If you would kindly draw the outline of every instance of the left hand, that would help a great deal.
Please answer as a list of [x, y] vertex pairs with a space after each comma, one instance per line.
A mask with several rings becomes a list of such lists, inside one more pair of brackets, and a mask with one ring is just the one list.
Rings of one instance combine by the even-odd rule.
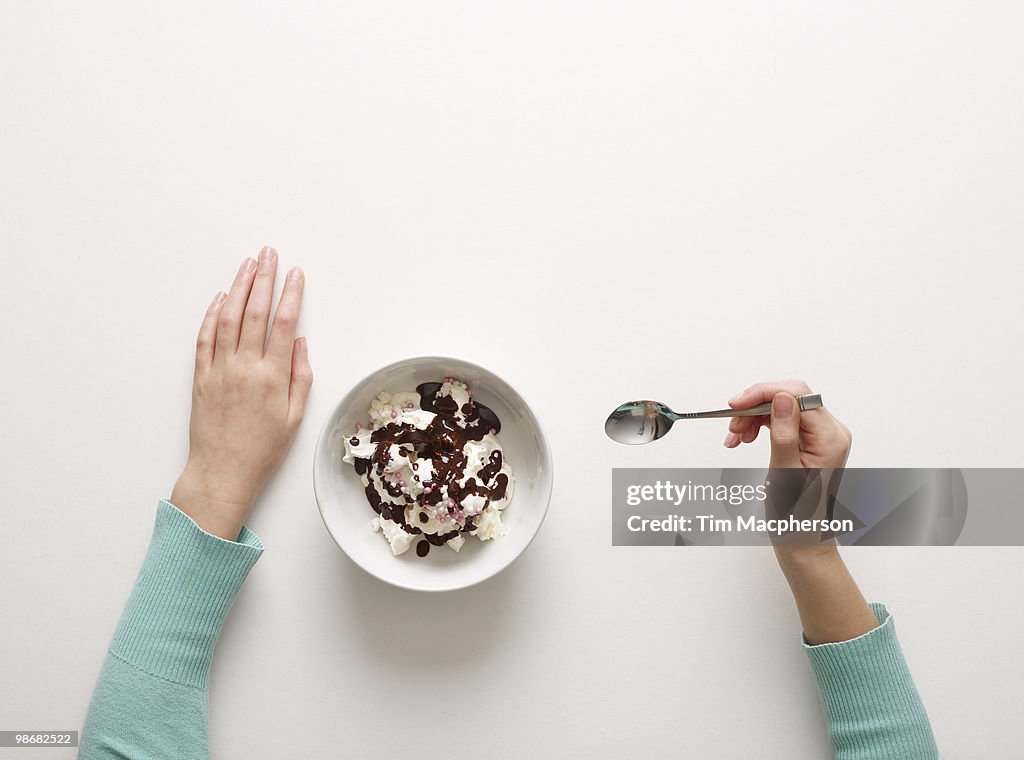
[[170, 501], [194, 520], [203, 530], [229, 540], [236, 540], [263, 485], [282, 460], [297, 432], [313, 379], [305, 338], [295, 338], [305, 275], [298, 266], [288, 272], [272, 324], [268, 327], [277, 266], [277, 252], [268, 246], [261, 251], [258, 262], [248, 257], [242, 264], [227, 295], [219, 293], [209, 307], [199, 331], [196, 352], [187, 464], [175, 485]]

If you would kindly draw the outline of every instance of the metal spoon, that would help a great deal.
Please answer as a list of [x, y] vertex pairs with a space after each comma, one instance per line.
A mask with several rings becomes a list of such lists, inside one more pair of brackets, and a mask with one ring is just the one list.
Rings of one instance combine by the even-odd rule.
[[[711, 411], [684, 413], [677, 413], [661, 402], [646, 400], [629, 402], [620, 406], [610, 414], [605, 423], [605, 432], [612, 439], [620, 443], [633, 445], [649, 443], [661, 438], [670, 431], [675, 421], [682, 419], [692, 419], [759, 416], [771, 414], [771, 403], [767, 402], [747, 409], [724, 409]], [[796, 397], [800, 410], [805, 411], [821, 408], [823, 404], [820, 394], [809, 394]]]

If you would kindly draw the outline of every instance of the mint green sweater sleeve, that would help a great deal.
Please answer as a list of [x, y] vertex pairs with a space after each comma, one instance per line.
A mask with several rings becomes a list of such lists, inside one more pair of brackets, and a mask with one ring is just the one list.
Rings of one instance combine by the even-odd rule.
[[205, 532], [167, 500], [159, 501], [151, 542], [135, 585], [119, 621], [97, 683], [82, 732], [79, 760], [134, 758], [188, 760], [208, 757], [207, 726], [207, 678], [216, 640], [237, 593], [264, 548], [258, 537], [244, 527], [234, 543]]
[[[207, 678], [216, 640], [237, 593], [264, 548], [258, 537], [244, 527], [234, 543], [206, 533], [167, 500], [160, 500], [149, 549], [106, 656], [82, 732], [80, 760], [131, 758], [190, 760], [208, 758], [207, 721]], [[837, 760], [936, 760], [938, 754], [928, 719], [900, 649], [892, 618], [883, 604], [870, 605], [881, 625], [868, 633], [848, 641], [811, 646], [803, 641], [819, 686]]]
[[836, 760], [936, 760], [939, 756], [929, 721], [897, 640], [893, 618], [882, 603], [870, 603], [871, 608], [881, 625], [861, 636], [844, 642], [809, 645], [804, 637], [803, 643], [819, 686]]

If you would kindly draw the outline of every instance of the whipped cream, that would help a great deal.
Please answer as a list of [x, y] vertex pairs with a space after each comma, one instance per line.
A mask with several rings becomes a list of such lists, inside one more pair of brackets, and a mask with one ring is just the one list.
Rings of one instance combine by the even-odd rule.
[[458, 553], [468, 535], [491, 541], [509, 532], [500, 515], [513, 496], [514, 479], [497, 437], [501, 423], [490, 409], [474, 401], [467, 384], [447, 376], [442, 383], [423, 383], [413, 392], [381, 393], [370, 403], [368, 426], [358, 425], [344, 440], [343, 462], [353, 464], [362, 481], [368, 501], [378, 515], [369, 522], [373, 530], [381, 532], [397, 556], [415, 544], [418, 556], [426, 556], [432, 546], [445, 545]]

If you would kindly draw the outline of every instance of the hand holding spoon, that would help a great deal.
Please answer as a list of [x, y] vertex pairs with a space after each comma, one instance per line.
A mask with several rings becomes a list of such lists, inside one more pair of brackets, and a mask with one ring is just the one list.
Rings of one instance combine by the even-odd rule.
[[[689, 419], [745, 417], [767, 415], [771, 413], [771, 403], [767, 402], [747, 409], [726, 409], [699, 412], [677, 413], [661, 402], [645, 400], [629, 402], [620, 406], [610, 414], [605, 423], [605, 432], [611, 439], [620, 443], [633, 445], [650, 443], [661, 438], [670, 431], [675, 421], [682, 419]], [[823, 405], [820, 393], [796, 396], [800, 411], [806, 411], [821, 408]]]

